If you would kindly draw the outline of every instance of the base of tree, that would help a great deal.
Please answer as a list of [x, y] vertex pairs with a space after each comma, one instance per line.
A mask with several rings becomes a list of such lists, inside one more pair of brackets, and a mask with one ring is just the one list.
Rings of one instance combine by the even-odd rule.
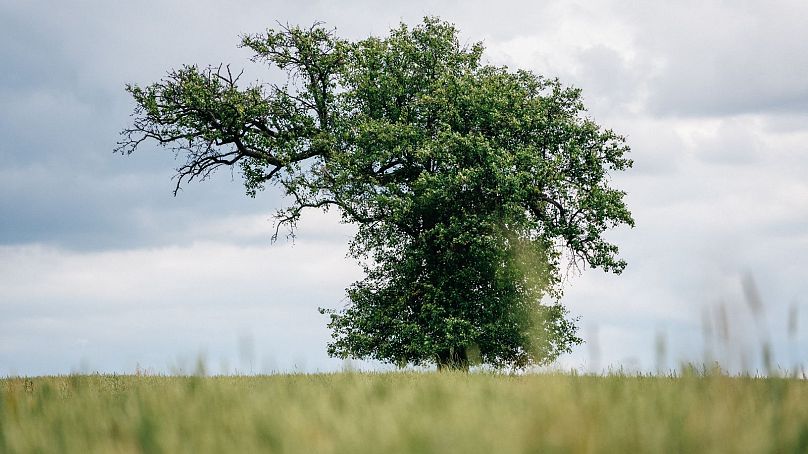
[[437, 356], [437, 365], [438, 371], [461, 371], [468, 372], [469, 368], [469, 361], [467, 351], [465, 347], [459, 347], [453, 348], [439, 352]]

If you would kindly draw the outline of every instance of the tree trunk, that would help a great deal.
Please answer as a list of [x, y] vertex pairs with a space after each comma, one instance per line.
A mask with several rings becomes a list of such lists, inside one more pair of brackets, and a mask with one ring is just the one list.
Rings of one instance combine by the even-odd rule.
[[438, 353], [437, 358], [437, 365], [438, 371], [461, 371], [468, 372], [469, 368], [469, 362], [467, 352], [465, 347], [454, 347], [444, 350]]

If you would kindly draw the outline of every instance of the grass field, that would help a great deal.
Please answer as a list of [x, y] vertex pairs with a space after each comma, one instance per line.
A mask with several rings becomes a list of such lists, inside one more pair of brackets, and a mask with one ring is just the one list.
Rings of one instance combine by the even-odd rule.
[[808, 381], [799, 379], [736, 377], [721, 375], [685, 374], [679, 377], [609, 376], [550, 374], [516, 376], [494, 374], [414, 373], [340, 373], [336, 374], [215, 377], [121, 376], [97, 375], [0, 379], [0, 452], [166, 452], [413, 453], [632, 452], [808, 452]]

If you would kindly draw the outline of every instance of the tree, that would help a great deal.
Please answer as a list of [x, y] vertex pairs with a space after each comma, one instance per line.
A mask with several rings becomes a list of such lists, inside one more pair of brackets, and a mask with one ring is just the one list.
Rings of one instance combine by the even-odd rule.
[[343, 222], [359, 225], [349, 252], [362, 263], [367, 277], [348, 288], [349, 306], [340, 310], [327, 310], [334, 336], [328, 354], [341, 357], [371, 358], [401, 364], [437, 364], [439, 368], [468, 368], [470, 362], [516, 367], [548, 363], [580, 341], [566, 309], [559, 303], [563, 257], [571, 262], [620, 273], [627, 264], [617, 257], [618, 248], [602, 237], [607, 228], [634, 222], [622, 199], [626, 193], [609, 187], [609, 174], [632, 166], [624, 138], [586, 118], [579, 90], [529, 72], [482, 64], [483, 44], [461, 45], [455, 26], [431, 17], [412, 29], [403, 24], [386, 35], [349, 43], [318, 23], [310, 28], [287, 27], [242, 37], [241, 45], [254, 53], [252, 60], [265, 62], [286, 72], [286, 84], [240, 84], [228, 67], [184, 66], [149, 86], [127, 85], [136, 103], [133, 125], [125, 130], [118, 151], [128, 154], [150, 139], [186, 157], [178, 172], [175, 193], [184, 182], [206, 178], [218, 167], [239, 166], [249, 196], [269, 185], [280, 187], [288, 197], [288, 205], [278, 211], [274, 240], [284, 224], [292, 230], [305, 208], [338, 209]]

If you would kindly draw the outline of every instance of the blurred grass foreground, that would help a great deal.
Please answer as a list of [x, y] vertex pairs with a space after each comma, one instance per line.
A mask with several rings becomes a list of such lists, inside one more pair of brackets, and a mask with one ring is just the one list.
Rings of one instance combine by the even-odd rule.
[[481, 373], [339, 373], [335, 374], [202, 377], [82, 375], [53, 377], [0, 379], [0, 452], [267, 452], [290, 453], [398, 453], [649, 452], [808, 452], [808, 379], [729, 376], [719, 373], [686, 371], [676, 376], [587, 375], [565, 374], [510, 375]]

